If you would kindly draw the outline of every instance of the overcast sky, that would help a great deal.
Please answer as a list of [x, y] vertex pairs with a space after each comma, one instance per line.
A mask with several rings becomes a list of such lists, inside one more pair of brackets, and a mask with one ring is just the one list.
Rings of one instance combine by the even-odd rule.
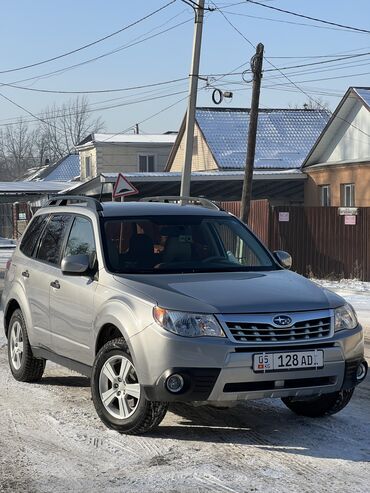
[[[189, 73], [193, 31], [193, 12], [191, 7], [178, 0], [156, 14], [115, 36], [71, 55], [35, 67], [4, 73], [4, 71], [36, 63], [80, 47], [134, 22], [170, 2], [170, 0], [102, 1], [88, 0], [65, 0], [58, 2], [47, 0], [0, 0], [0, 84], [12, 83], [34, 89], [73, 91], [102, 90], [138, 86], [187, 77]], [[231, 23], [252, 43], [264, 42], [266, 56], [276, 68], [324, 61], [326, 55], [350, 55], [370, 52], [370, 34], [352, 31], [315, 22], [235, 0], [214, 0]], [[102, 117], [109, 132], [123, 131], [161, 111], [161, 113], [141, 124], [141, 130], [147, 133], [178, 129], [186, 106], [187, 80], [170, 84], [127, 92], [92, 94], [88, 96], [93, 108], [106, 108], [92, 113]], [[334, 109], [348, 86], [370, 86], [370, 55], [337, 62], [294, 69], [286, 72], [294, 82], [314, 99], [321, 98]], [[230, 72], [243, 63], [247, 69], [254, 49], [227, 21], [219, 11], [206, 13], [201, 60], [201, 74], [222, 74]], [[370, 0], [357, 0], [350, 2], [342, 0], [260, 0], [269, 5], [370, 31]], [[268, 71], [274, 67], [265, 60], [261, 100], [262, 107], [285, 107], [302, 103], [309, 98], [276, 71]], [[41, 93], [2, 86], [0, 92], [4, 95], [33, 113], [38, 113], [54, 102], [61, 104], [74, 95]], [[250, 83], [242, 81], [241, 75], [227, 75], [213, 85], [234, 91], [232, 103], [223, 103], [222, 106], [248, 107], [250, 103]], [[0, 125], [20, 116], [31, 119], [22, 109], [0, 97]], [[212, 106], [211, 91], [204, 89], [205, 82], [200, 81], [198, 105]], [[66, 68], [123, 47], [115, 53], [73, 68]], [[127, 46], [167, 29], [171, 30], [133, 46]], [[44, 75], [59, 70], [56, 74]], [[279, 88], [278, 83], [287, 84]]]

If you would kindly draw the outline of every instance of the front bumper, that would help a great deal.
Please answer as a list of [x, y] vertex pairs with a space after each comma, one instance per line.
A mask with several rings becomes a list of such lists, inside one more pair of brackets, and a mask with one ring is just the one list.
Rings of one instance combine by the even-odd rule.
[[[356, 376], [357, 367], [364, 359], [363, 333], [360, 324], [356, 329], [337, 332], [329, 340], [306, 344], [287, 344], [279, 346], [258, 348], [234, 343], [228, 339], [214, 338], [199, 338], [193, 339], [181, 337], [165, 332], [154, 324], [130, 339], [138, 373], [148, 399], [160, 401], [233, 401], [273, 397], [301, 397], [335, 392], [345, 388], [352, 388], [358, 383]], [[316, 369], [294, 369], [286, 371], [258, 373], [253, 371], [253, 355], [262, 351], [275, 352], [321, 349], [324, 353], [324, 367]], [[173, 373], [181, 374], [184, 378], [184, 388], [178, 393], [170, 393], [166, 387], [166, 378]]]

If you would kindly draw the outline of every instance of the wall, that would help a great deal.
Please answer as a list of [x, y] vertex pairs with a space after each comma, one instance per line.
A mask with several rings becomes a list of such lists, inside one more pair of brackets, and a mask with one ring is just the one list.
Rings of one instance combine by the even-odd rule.
[[105, 144], [99, 144], [93, 147], [79, 151], [81, 166], [81, 179], [86, 180], [85, 165], [85, 156], [91, 156], [91, 161], [92, 177], [102, 173], [118, 172], [135, 173], [139, 171], [139, 154], [149, 154], [155, 156], [155, 171], [163, 171], [168, 159], [169, 154], [172, 148], [172, 144], [142, 144], [138, 145], [134, 144], [122, 144], [109, 143]]
[[304, 169], [308, 176], [305, 185], [305, 206], [321, 206], [319, 185], [331, 185], [331, 206], [340, 207], [340, 185], [346, 183], [355, 183], [355, 207], [370, 207], [370, 162], [362, 164], [329, 165], [314, 169], [309, 167]]
[[[195, 147], [195, 152], [193, 152], [192, 163], [192, 171], [199, 171], [218, 170], [218, 167], [204, 139], [202, 134], [199, 129], [198, 125], [195, 126], [194, 136], [198, 144]], [[182, 137], [171, 167], [171, 171], [182, 171], [183, 166], [184, 162], [185, 152], [185, 132]]]

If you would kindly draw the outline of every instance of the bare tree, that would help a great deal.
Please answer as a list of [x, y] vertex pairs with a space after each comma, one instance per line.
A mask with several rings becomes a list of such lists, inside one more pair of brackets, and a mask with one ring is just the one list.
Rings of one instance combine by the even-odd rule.
[[47, 108], [43, 113], [41, 119], [43, 120], [40, 124], [40, 137], [42, 134], [42, 141], [47, 143], [48, 148], [49, 158], [53, 161], [61, 158], [74, 150], [74, 148], [84, 137], [93, 132], [98, 132], [104, 128], [103, 122], [100, 118], [92, 119], [88, 101], [86, 97], [79, 97], [71, 100], [59, 107], [55, 105]]
[[26, 122], [22, 118], [18, 120], [16, 124], [7, 126], [5, 130], [1, 133], [0, 153], [3, 166], [10, 178], [16, 179], [27, 171], [31, 167], [35, 165], [35, 159], [33, 155], [33, 136]]

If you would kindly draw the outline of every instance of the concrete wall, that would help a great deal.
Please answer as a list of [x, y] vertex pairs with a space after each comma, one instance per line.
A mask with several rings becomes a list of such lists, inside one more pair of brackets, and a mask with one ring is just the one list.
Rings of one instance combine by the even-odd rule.
[[[196, 125], [195, 128], [194, 136], [196, 140], [196, 144], [194, 147], [192, 161], [192, 171], [201, 171], [218, 170], [218, 167], [210, 151], [208, 146], [205, 141], [202, 134], [199, 129], [198, 125]], [[181, 140], [171, 167], [171, 171], [182, 171], [184, 161], [185, 149], [185, 133]]]
[[320, 195], [320, 185], [330, 185], [331, 202], [331, 206], [339, 207], [341, 204], [341, 185], [348, 183], [355, 183], [355, 207], [370, 207], [370, 159], [369, 162], [364, 164], [329, 165], [318, 168], [306, 168], [305, 171], [308, 175], [305, 185], [305, 206], [321, 206]]
[[139, 154], [147, 155], [155, 155], [155, 171], [163, 171], [168, 159], [169, 154], [172, 148], [172, 144], [122, 144], [109, 143], [105, 144], [99, 144], [93, 147], [79, 151], [81, 167], [81, 179], [86, 180], [85, 157], [91, 156], [91, 163], [92, 177], [96, 176], [101, 173], [118, 172], [134, 173], [139, 171]]

